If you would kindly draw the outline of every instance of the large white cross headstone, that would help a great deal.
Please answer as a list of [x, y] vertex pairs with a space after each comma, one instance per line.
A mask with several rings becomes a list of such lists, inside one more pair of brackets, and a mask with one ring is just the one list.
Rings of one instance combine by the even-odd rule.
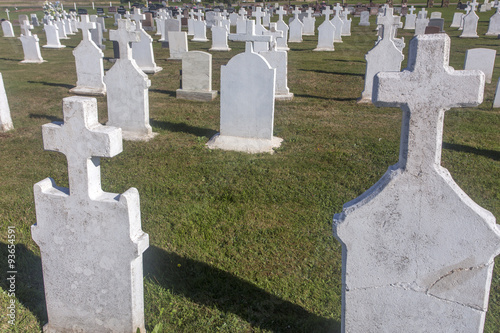
[[145, 14], [141, 14], [141, 10], [138, 8], [136, 8], [135, 7], [134, 12], [130, 17], [135, 21], [136, 25], [136, 30], [138, 30], [142, 29], [142, 22], [140, 22], [146, 19], [146, 18]]
[[283, 15], [286, 15], [287, 13], [287, 11], [283, 9], [285, 8], [282, 6], [280, 6], [278, 10], [275, 12], [277, 13], [279, 17], [279, 21], [283, 21]]
[[330, 6], [326, 6], [326, 7], [322, 12], [323, 15], [325, 15], [325, 20], [330, 20], [330, 15], [334, 13], [333, 12], [330, 8]]
[[78, 29], [82, 30], [83, 39], [85, 40], [89, 40], [91, 39], [91, 35], [89, 30], [96, 29], [96, 23], [94, 22], [90, 22], [89, 16], [87, 15], [81, 15], [81, 20], [76, 23]]
[[32, 35], [30, 30], [34, 28], [33, 25], [29, 24], [29, 22], [28, 20], [24, 20], [21, 24], [21, 29], [23, 33], [24, 36], [30, 36]]
[[53, 123], [42, 126], [44, 149], [63, 153], [67, 157], [69, 189], [56, 186], [54, 180], [47, 178], [34, 185], [34, 191], [37, 222], [31, 228], [32, 237], [40, 248], [42, 260], [43, 275], [48, 322], [43, 329], [49, 332], [106, 332], [112, 326], [114, 330], [124, 332], [145, 332], [143, 291], [142, 254], [149, 245], [149, 237], [141, 229], [138, 189], [132, 188], [121, 194], [104, 192], [101, 188], [100, 157], [114, 157], [122, 151], [122, 137], [120, 128], [104, 126], [98, 123], [96, 99], [87, 97], [68, 97], [63, 99], [64, 123]]
[[242, 41], [246, 42], [245, 48], [245, 52], [253, 52], [253, 43], [256, 42], [267, 42], [267, 43], [271, 42], [272, 37], [267, 35], [255, 35], [255, 21], [251, 20], [247, 20], [246, 25], [246, 34], [229, 34], [229, 40], [236, 41]]
[[495, 256], [500, 253], [500, 229], [491, 213], [478, 206], [456, 184], [447, 170], [440, 165], [444, 115], [445, 111], [453, 107], [477, 106], [483, 101], [484, 75], [481, 71], [456, 71], [449, 65], [450, 39], [446, 34], [418, 35], [411, 40], [407, 70], [400, 72], [381, 72], [377, 74], [373, 99], [377, 106], [400, 107], [403, 111], [399, 160], [373, 187], [356, 199], [344, 205], [343, 212], [334, 216], [334, 234], [341, 241], [343, 254], [342, 293], [342, 331], [363, 332], [373, 331], [373, 327], [382, 327], [388, 331], [435, 332], [481, 332], [484, 322]]
[[119, 46], [120, 55], [120, 59], [124, 59], [131, 60], [132, 58], [132, 52], [129, 42], [139, 42], [140, 39], [139, 32], [135, 31], [131, 31], [132, 29], [129, 21], [121, 18], [118, 22], [118, 30], [109, 30], [109, 36], [110, 40], [118, 42]]

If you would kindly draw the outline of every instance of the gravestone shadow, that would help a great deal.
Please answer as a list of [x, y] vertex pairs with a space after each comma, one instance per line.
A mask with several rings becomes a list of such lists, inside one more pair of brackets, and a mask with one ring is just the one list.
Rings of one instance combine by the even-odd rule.
[[36, 114], [30, 113], [29, 116], [29, 118], [34, 119], [46, 119], [52, 122], [63, 122], [63, 119], [59, 117], [49, 115], [41, 114]]
[[500, 161], [500, 151], [489, 150], [473, 148], [474, 147], [464, 145], [447, 143], [443, 142], [443, 146], [442, 144], [443, 149], [447, 149], [452, 150], [459, 152], [471, 153], [471, 154], [483, 156], [490, 158], [496, 161]]
[[29, 83], [39, 84], [56, 87], [62, 87], [64, 88], [71, 89], [75, 87], [74, 85], [59, 83], [54, 83], [42, 81], [26, 81]]
[[194, 135], [198, 137], [204, 137], [210, 138], [218, 132], [214, 130], [200, 127], [192, 126], [183, 122], [181, 123], [176, 123], [164, 121], [160, 121], [151, 119], [149, 124], [154, 127], [161, 128], [161, 129], [173, 132], [181, 132], [188, 133]]
[[336, 72], [320, 70], [304, 69], [298, 69], [301, 71], [313, 72], [323, 74], [327, 74], [340, 75], [345, 76], [343, 75], [354, 76], [363, 77], [366, 75], [363, 73], [354, 73]]
[[295, 93], [294, 96], [296, 97], [311, 98], [327, 100], [340, 101], [355, 101], [358, 99], [356, 98], [350, 97], [346, 98], [338, 97], [330, 97], [316, 96], [308, 94], [299, 94]]
[[176, 92], [174, 91], [165, 90], [157, 89], [149, 89], [149, 92], [153, 92], [158, 93], [169, 95], [170, 97], [174, 97], [175, 99], [176, 95]]
[[144, 253], [144, 276], [154, 283], [177, 294], [185, 296], [195, 303], [216, 308], [223, 312], [231, 312], [248, 322], [254, 327], [275, 332], [340, 332], [340, 322], [336, 320], [322, 317], [308, 311], [300, 306], [271, 294], [255, 285], [232, 274], [202, 262], [180, 256], [151, 245]]

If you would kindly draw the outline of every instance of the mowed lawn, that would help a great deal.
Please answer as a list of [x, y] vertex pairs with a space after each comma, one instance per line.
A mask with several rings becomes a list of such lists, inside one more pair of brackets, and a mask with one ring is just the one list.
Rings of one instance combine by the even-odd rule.
[[[353, 18], [351, 36], [336, 44], [334, 52], [313, 52], [318, 36], [305, 36], [303, 43], [289, 43], [289, 88], [295, 95], [293, 101], [275, 103], [274, 135], [284, 139], [282, 146], [273, 154], [249, 154], [206, 149], [205, 144], [219, 129], [219, 97], [211, 102], [195, 102], [175, 99], [175, 90], [179, 87], [181, 62], [167, 61], [169, 54], [153, 37], [156, 62], [164, 70], [151, 77], [149, 96], [151, 126], [159, 135], [149, 142], [124, 142], [123, 153], [114, 158], [101, 160], [102, 186], [105, 191], [122, 193], [130, 187], [137, 187], [141, 198], [142, 229], [150, 236], [150, 247], [144, 254], [145, 316], [148, 331], [165, 332], [338, 332], [340, 328], [341, 298], [341, 247], [332, 234], [332, 215], [341, 212], [343, 204], [359, 196], [375, 183], [398, 158], [402, 110], [355, 104], [364, 87], [365, 54], [376, 42], [375, 19], [372, 15], [370, 27], [358, 27], [359, 18]], [[41, 125], [62, 119], [62, 100], [76, 84], [73, 50], [82, 38], [80, 33], [63, 42], [65, 49], [41, 49], [44, 64], [19, 64], [24, 57], [19, 39], [0, 37], [0, 66], [16, 130], [0, 134], [0, 276], [7, 273], [7, 227], [16, 226], [16, 297], [18, 302], [16, 326], [7, 324], [8, 287], [5, 278], [0, 283], [4, 292], [0, 300], [0, 331], [5, 332], [40, 332], [47, 320], [39, 249], [31, 238], [30, 228], [36, 221], [32, 188], [34, 183], [51, 176], [59, 186], [68, 186], [65, 155], [43, 151]], [[445, 118], [442, 161], [460, 187], [478, 204], [500, 218], [500, 109], [492, 109], [492, 103], [500, 70], [500, 62], [497, 58], [492, 84], [486, 84], [484, 101], [478, 108], [458, 108], [447, 111]], [[500, 40], [486, 35], [489, 17], [495, 12], [481, 13], [477, 39], [460, 39], [458, 29], [449, 28], [455, 8], [435, 9], [444, 13], [445, 29], [451, 38], [450, 64], [456, 69], [462, 69], [466, 50], [472, 48], [492, 48], [500, 52]], [[500, 259], [496, 260], [484, 332], [500, 332]], [[233, 56], [244, 51], [244, 43], [230, 42], [231, 52], [213, 52], [213, 89], [220, 90], [220, 68]], [[104, 124], [107, 119], [106, 100], [98, 97], [99, 121]], [[112, 42], [106, 40], [104, 68], [111, 68]], [[189, 50], [208, 51], [212, 42], [198, 43], [189, 41]], [[405, 38], [405, 58], [412, 32], [400, 29], [397, 35]], [[34, 29], [43, 46], [47, 42], [41, 26]], [[20, 14], [29, 14], [34, 11], [11, 12], [12, 22]], [[106, 27], [113, 30], [113, 19], [108, 18]], [[316, 18], [317, 27], [324, 18]]]

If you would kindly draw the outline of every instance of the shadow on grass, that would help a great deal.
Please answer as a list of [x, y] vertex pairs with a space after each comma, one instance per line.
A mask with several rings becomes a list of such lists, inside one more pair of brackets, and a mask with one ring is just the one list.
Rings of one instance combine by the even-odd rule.
[[49, 115], [41, 114], [36, 114], [30, 113], [29, 116], [29, 118], [34, 119], [46, 119], [52, 122], [63, 122], [63, 119], [62, 119], [58, 117]]
[[340, 323], [335, 320], [322, 317], [308, 311], [300, 306], [280, 298], [234, 275], [204, 263], [177, 255], [151, 245], [144, 255], [144, 276], [166, 289], [172, 290], [176, 294], [183, 295], [196, 303], [216, 308], [224, 312], [231, 312], [245, 320], [255, 327], [276, 332], [340, 332]]
[[192, 126], [183, 122], [181, 123], [175, 123], [163, 121], [159, 121], [151, 119], [150, 122], [151, 126], [161, 128], [161, 129], [173, 132], [180, 132], [189, 133], [198, 137], [204, 137], [210, 138], [217, 133], [217, 131], [210, 129]]
[[24, 59], [18, 59], [4, 58], [0, 58], [0, 60], [8, 61], [12, 61], [19, 62], [23, 60]]
[[149, 89], [149, 92], [153, 92], [158, 93], [165, 94], [175, 98], [176, 97], [176, 93], [177, 92], [168, 90], [154, 89]]
[[301, 71], [314, 72], [324, 74], [343, 75], [354, 76], [363, 77], [366, 75], [364, 74], [354, 73], [350, 73], [334, 72], [321, 70], [303, 69], [298, 69]]
[[477, 149], [469, 146], [456, 144], [452, 144], [443, 142], [443, 146], [441, 146], [445, 149], [453, 150], [459, 152], [471, 153], [472, 154], [484, 156], [492, 159], [496, 161], [500, 161], [500, 152], [498, 151], [491, 150]]
[[355, 101], [358, 99], [356, 98], [350, 98], [352, 97], [347, 98], [335, 97], [331, 97], [315, 96], [307, 94], [296, 94], [295, 92], [294, 97], [312, 98], [328, 100], [339, 101]]
[[65, 84], [61, 83], [53, 83], [42, 81], [26, 81], [29, 83], [41, 84], [44, 85], [57, 87], [61, 87], [69, 89], [71, 89], [75, 87], [74, 85]]
[[[17, 271], [16, 278], [16, 287], [15, 294], [17, 298], [39, 321], [43, 326], [47, 321], [47, 315], [46, 311], [42, 272], [41, 258], [28, 249], [22, 244], [15, 244], [15, 250], [16, 262], [15, 271]], [[8, 255], [8, 245], [0, 241], [0, 252], [1, 258], [7, 259]], [[7, 267], [7, 260], [0, 260], [0, 270], [5, 273], [12, 270]], [[0, 287], [5, 291], [9, 290], [6, 279], [0, 280]]]

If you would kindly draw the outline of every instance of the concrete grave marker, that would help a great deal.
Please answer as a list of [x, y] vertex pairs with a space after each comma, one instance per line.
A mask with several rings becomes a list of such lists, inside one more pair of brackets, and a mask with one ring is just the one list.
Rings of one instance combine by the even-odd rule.
[[440, 12], [432, 12], [430, 17], [431, 19], [436, 18], [440, 18], [442, 17], [442, 13]]
[[214, 23], [211, 29], [212, 33], [212, 45], [209, 51], [229, 51], [231, 50], [228, 45], [228, 35], [229, 31], [226, 27], [222, 25], [222, 16], [218, 11], [214, 17]]
[[298, 17], [301, 12], [298, 8], [297, 6], [292, 13], [294, 14], [294, 18], [289, 27], [289, 37], [288, 42], [291, 43], [295, 43], [302, 42], [303, 27], [304, 25], [299, 19], [299, 17]]
[[314, 13], [314, 10], [309, 7], [305, 12], [307, 15], [304, 17], [303, 22], [304, 25], [303, 30], [303, 35], [314, 36], [315, 34], [315, 24], [316, 18], [311, 15]]
[[81, 22], [77, 22], [77, 27], [82, 30], [82, 40], [79, 44], [73, 51], [75, 59], [77, 78], [77, 86], [69, 91], [72, 93], [81, 95], [100, 96], [104, 96], [106, 92], [106, 86], [103, 80], [104, 75], [103, 62], [104, 55], [101, 49], [91, 40], [90, 29], [96, 29], [96, 22], [90, 22], [88, 15], [81, 15]]
[[352, 19], [349, 19], [348, 17], [349, 13], [350, 13], [348, 9], [344, 9], [346, 10], [341, 10], [340, 18], [341, 18], [343, 22], [341, 36], [351, 36], [351, 29]]
[[405, 25], [403, 29], [408, 30], [414, 30], [416, 27], [416, 19], [417, 15], [413, 13], [415, 9], [413, 5], [412, 5], [409, 10], [409, 12], [405, 17]]
[[339, 3], [337, 3], [334, 9], [335, 9], [335, 14], [331, 21], [331, 23], [335, 26], [335, 30], [334, 41], [337, 43], [342, 43], [342, 37], [341, 39], [344, 22], [341, 17], [340, 15], [341, 15], [342, 8]]
[[[59, 39], [69, 39], [69, 38], [66, 33], [66, 28], [64, 23], [61, 19], [60, 16], [56, 16], [55, 21], [53, 22], [55, 26], [57, 26], [58, 33]], [[45, 25], [44, 28], [45, 30]]]
[[362, 11], [360, 14], [360, 21], [358, 25], [361, 26], [370, 26], [370, 22], [369, 19], [370, 15], [369, 11]]
[[193, 36], [194, 34], [194, 24], [195, 20], [194, 15], [195, 14], [193, 9], [192, 8], [189, 12], [188, 24], [188, 28], [187, 35], [189, 36]]
[[145, 15], [141, 14], [141, 10], [135, 7], [134, 14], [131, 15], [131, 17], [135, 22], [136, 26], [135, 31], [139, 33], [140, 41], [132, 43], [132, 54], [135, 61], [137, 65], [144, 73], [149, 74], [154, 74], [162, 70], [162, 67], [157, 66], [155, 61], [152, 44], [153, 39], [142, 27], [141, 21], [145, 19]]
[[[97, 20], [97, 15], [90, 15], [90, 21], [96, 23], [96, 28], [90, 30], [91, 34], [91, 38], [94, 42], [101, 50], [105, 50], [104, 40], [103, 35], [103, 31], [101, 25]], [[86, 14], [81, 14], [84, 15]]]
[[15, 37], [15, 36], [11, 22], [6, 20], [7, 21], [2, 21], [1, 25], [2, 27], [3, 33], [3, 37]]
[[169, 56], [168, 60], [182, 60], [183, 55], [188, 51], [188, 46], [187, 33], [179, 31], [168, 31], [170, 57]]
[[465, 38], [478, 38], [477, 29], [479, 18], [475, 12], [477, 4], [476, 0], [474, 0], [474, 1], [470, 3], [471, 10], [468, 14], [464, 16], [463, 21], [463, 29], [462, 34], [458, 37]]
[[198, 42], [207, 42], [208, 40], [206, 36], [206, 26], [207, 28], [206, 22], [201, 19], [204, 15], [203, 13], [199, 8], [197, 14], [196, 12], [197, 18], [197, 19], [194, 23], [194, 35], [191, 41]]
[[230, 40], [246, 41], [245, 52], [234, 56], [226, 65], [221, 67], [220, 133], [211, 138], [207, 145], [210, 149], [218, 149], [239, 151], [251, 153], [258, 153], [265, 152], [272, 153], [273, 149], [280, 146], [282, 139], [273, 136], [275, 89], [275, 71], [261, 55], [254, 53], [252, 43], [256, 41], [271, 42], [271, 36], [255, 35], [254, 21], [248, 20], [247, 25], [247, 31], [246, 35], [238, 34], [229, 35]]
[[452, 22], [450, 26], [450, 27], [459, 28], [461, 26], [461, 22], [463, 18], [464, 14], [459, 12], [455, 12], [453, 17]]
[[258, 35], [262, 35], [266, 30], [262, 24], [262, 19], [266, 14], [263, 12], [261, 7], [257, 7], [255, 11], [252, 13], [252, 17], [254, 17], [256, 18], [255, 29], [255, 33]]
[[0, 72], [0, 132], [5, 132], [14, 129], [7, 97], [4, 85], [3, 80], [2, 74]]
[[34, 184], [34, 193], [37, 223], [31, 227], [32, 238], [40, 247], [48, 322], [44, 327], [45, 332], [137, 332], [145, 333], [144, 311], [142, 253], [149, 247], [149, 237], [141, 229], [138, 189], [131, 188], [122, 194], [104, 192], [101, 188], [100, 157], [114, 157], [122, 151], [121, 129], [98, 124], [96, 99], [87, 97], [68, 97], [63, 100], [64, 123], [42, 125], [44, 149], [63, 153], [67, 157], [69, 188], [58, 187], [50, 177]]
[[330, 6], [326, 6], [326, 8], [322, 12], [325, 16], [325, 20], [318, 28], [318, 42], [317, 47], [312, 51], [334, 51], [334, 43], [335, 27], [330, 21], [330, 15], [334, 12], [330, 8]]
[[123, 138], [127, 140], [134, 140], [147, 141], [154, 137], [149, 121], [149, 104], [148, 89], [151, 83], [147, 76], [138, 66], [132, 56], [132, 52], [129, 42], [135, 43], [139, 42], [140, 36], [140, 32], [132, 30], [131, 22], [125, 19], [119, 20], [118, 30], [110, 30], [110, 40], [119, 42], [119, 47], [120, 57], [106, 74], [104, 79], [107, 89], [108, 125], [122, 128]]
[[407, 69], [402, 72], [378, 72], [374, 92], [374, 103], [379, 106], [401, 107], [403, 111], [399, 162], [390, 168], [378, 182], [358, 198], [344, 205], [343, 212], [334, 216], [333, 226], [335, 236], [342, 243], [342, 332], [370, 332], [376, 327], [393, 332], [481, 332], [483, 328], [495, 256], [500, 253], [500, 230], [493, 215], [476, 204], [458, 187], [447, 170], [440, 165], [441, 158], [444, 112], [453, 107], [476, 106], [483, 101], [484, 75], [478, 71], [456, 71], [449, 66], [450, 39], [446, 34], [418, 35], [411, 42]]
[[283, 8], [283, 6], [280, 6], [278, 11], [277, 9], [276, 13], [280, 16], [277, 22], [277, 30], [279, 30], [283, 32], [283, 37], [277, 39], [277, 49], [280, 50], [284, 51], [288, 51], [289, 49], [288, 44], [287, 46], [289, 28], [287, 24], [285, 23], [283, 19], [283, 15], [287, 13]]
[[238, 13], [239, 15], [237, 19], [236, 26], [236, 33], [241, 34], [245, 34], [246, 32], [247, 11], [242, 7], [241, 7]]
[[57, 26], [52, 22], [54, 21], [49, 21], [48, 24], [44, 24], [44, 29], [46, 36], [47, 44], [42, 47], [45, 48], [58, 49], [63, 48], [67, 46], [61, 44], [60, 41], [59, 34], [59, 30]]
[[442, 18], [431, 18], [429, 21], [427, 28], [428, 27], [436, 27], [440, 30], [437, 31], [440, 33], [446, 32], [444, 30], [444, 19]]
[[199, 101], [211, 101], [217, 97], [217, 91], [212, 89], [212, 54], [200, 51], [190, 51], [183, 54], [182, 59], [182, 88], [176, 90], [176, 98]]
[[500, 35], [500, 6], [498, 7], [497, 8], [495, 14], [490, 17], [488, 30], [485, 35]]
[[427, 13], [425, 9], [426, 8], [422, 8], [417, 17], [415, 27], [415, 35], [420, 35], [425, 33], [425, 29], [427, 26], [429, 22], [429, 20], [427, 17]]
[[33, 29], [33, 26], [29, 24], [28, 20], [21, 21], [21, 29], [22, 33], [19, 39], [21, 40], [24, 54], [24, 60], [20, 63], [40, 63], [44, 62], [40, 52], [39, 41], [37, 35], [32, 35], [30, 29]]
[[493, 103], [493, 108], [500, 108], [500, 77], [497, 83], [497, 86], [495, 95]]
[[481, 70], [485, 75], [485, 79], [486, 83], [491, 83], [495, 62], [496, 54], [496, 50], [492, 49], [480, 48], [476, 48], [474, 49], [469, 49], [466, 51], [464, 69], [467, 70]]

